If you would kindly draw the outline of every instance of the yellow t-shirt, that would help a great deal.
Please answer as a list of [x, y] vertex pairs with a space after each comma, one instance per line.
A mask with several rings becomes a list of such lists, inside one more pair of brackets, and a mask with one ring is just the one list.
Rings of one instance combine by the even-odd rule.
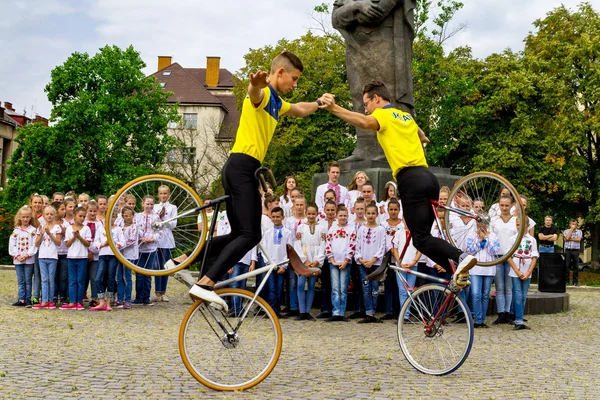
[[378, 121], [380, 128], [377, 134], [378, 141], [382, 148], [392, 170], [394, 179], [399, 171], [405, 167], [419, 166], [428, 167], [423, 148], [418, 133], [418, 127], [411, 114], [395, 108], [391, 104], [382, 108], [377, 109], [370, 114]]
[[289, 103], [281, 99], [275, 90], [270, 85], [263, 89], [264, 95], [262, 102], [258, 107], [254, 107], [248, 95], [244, 100], [240, 121], [235, 140], [231, 153], [241, 153], [246, 154], [258, 160], [262, 163], [265, 157], [270, 141], [271, 141], [280, 116], [288, 112], [291, 107]]

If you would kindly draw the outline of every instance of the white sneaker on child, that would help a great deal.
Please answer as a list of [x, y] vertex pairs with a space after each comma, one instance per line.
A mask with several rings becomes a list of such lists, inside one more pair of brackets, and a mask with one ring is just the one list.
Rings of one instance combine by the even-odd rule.
[[226, 314], [228, 311], [228, 306], [226, 302], [218, 295], [213, 291], [205, 289], [196, 284], [188, 292], [194, 300], [201, 299], [207, 302], [212, 303], [210, 305], [217, 309], [222, 309]]

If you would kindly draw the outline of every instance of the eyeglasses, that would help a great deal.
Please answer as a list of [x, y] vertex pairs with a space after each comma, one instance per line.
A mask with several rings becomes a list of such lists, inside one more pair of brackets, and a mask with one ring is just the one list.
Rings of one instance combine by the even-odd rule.
[[364, 102], [365, 107], [367, 106], [369, 102], [371, 102], [374, 98], [374, 96], [368, 99], [368, 100]]

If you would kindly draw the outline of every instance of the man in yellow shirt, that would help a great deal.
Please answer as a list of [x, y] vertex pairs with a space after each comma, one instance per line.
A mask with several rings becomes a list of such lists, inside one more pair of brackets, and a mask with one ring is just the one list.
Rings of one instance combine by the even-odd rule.
[[258, 182], [254, 175], [264, 159], [269, 145], [280, 117], [284, 115], [303, 117], [317, 111], [320, 101], [291, 104], [280, 98], [279, 94], [285, 94], [294, 89], [304, 68], [300, 59], [293, 53], [285, 51], [273, 59], [269, 73], [260, 70], [250, 76], [248, 95], [244, 101], [239, 125], [234, 145], [223, 168], [222, 175], [225, 194], [231, 196], [226, 202], [226, 210], [232, 232], [227, 235], [218, 236], [213, 239], [208, 259], [214, 259], [205, 275], [189, 291], [191, 296], [217, 304], [227, 311], [227, 303], [211, 290], [218, 280], [261, 240], [261, 218], [262, 212], [261, 199], [258, 189]]
[[460, 273], [462, 278], [478, 262], [475, 258], [466, 254], [446, 241], [432, 236], [430, 231], [435, 218], [430, 200], [437, 200], [439, 195], [439, 183], [434, 174], [429, 171], [422, 144], [429, 141], [410, 114], [394, 107], [391, 103], [390, 93], [382, 82], [371, 82], [363, 88], [363, 99], [366, 115], [345, 109], [336, 104], [334, 96], [327, 93], [320, 99], [324, 108], [343, 120], [360, 128], [374, 131], [387, 159], [397, 183], [403, 209], [403, 213], [408, 229], [411, 230], [414, 247], [450, 272], [449, 258], [456, 261], [458, 266], [454, 275], [454, 280]]

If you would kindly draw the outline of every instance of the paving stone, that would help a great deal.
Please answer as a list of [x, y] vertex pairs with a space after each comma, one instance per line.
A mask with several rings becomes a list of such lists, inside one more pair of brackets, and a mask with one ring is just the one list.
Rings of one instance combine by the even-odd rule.
[[[265, 381], [244, 393], [243, 399], [495, 399], [506, 398], [559, 399], [567, 398], [600, 399], [600, 387], [597, 383], [597, 357], [600, 347], [596, 332], [600, 331], [600, 290], [569, 289], [571, 311], [548, 315], [542, 314], [528, 316], [531, 331], [512, 331], [512, 326], [503, 325], [475, 331], [475, 340], [469, 357], [460, 369], [446, 377], [422, 375], [408, 364], [398, 346], [397, 327], [392, 320], [381, 324], [360, 325], [354, 322], [344, 323], [282, 321], [283, 349], [278, 365]], [[181, 319], [191, 304], [182, 284], [170, 279], [168, 290], [171, 302], [106, 313], [24, 309], [9, 306], [15, 301], [16, 283], [14, 271], [0, 269], [0, 398], [13, 399], [210, 399], [237, 399], [241, 394], [215, 392], [198, 383], [187, 371], [180, 359], [177, 340]]]

